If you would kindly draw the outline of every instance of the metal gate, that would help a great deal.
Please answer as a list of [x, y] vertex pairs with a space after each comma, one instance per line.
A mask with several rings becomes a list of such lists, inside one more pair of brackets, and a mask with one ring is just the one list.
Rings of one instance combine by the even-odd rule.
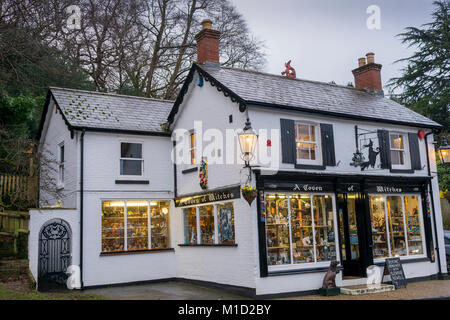
[[71, 263], [71, 233], [68, 223], [60, 219], [56, 219], [48, 221], [41, 230], [39, 237], [39, 246], [38, 283], [40, 289], [64, 285], [67, 278], [66, 271]]

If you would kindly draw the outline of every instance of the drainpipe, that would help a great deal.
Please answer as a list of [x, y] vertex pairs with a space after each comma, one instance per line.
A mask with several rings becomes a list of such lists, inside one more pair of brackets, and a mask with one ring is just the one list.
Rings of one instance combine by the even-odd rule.
[[[434, 200], [434, 197], [432, 189], [432, 184], [430, 180], [429, 187], [429, 191], [431, 200], [431, 204], [433, 213], [433, 224], [435, 236], [435, 248], [432, 249], [437, 251], [438, 273], [438, 279], [442, 280], [443, 278], [441, 266], [440, 252], [439, 247], [439, 243], [437, 229], [436, 219], [435, 215], [436, 215]], [[429, 152], [428, 143], [428, 139], [427, 139], [429, 135], [433, 134], [433, 131], [429, 131], [425, 136], [425, 144], [427, 161], [428, 175], [428, 176], [432, 178], [430, 165]]]
[[84, 192], [84, 141], [85, 129], [83, 129], [81, 134], [80, 141], [80, 277], [81, 289], [83, 289], [83, 233], [83, 214]]

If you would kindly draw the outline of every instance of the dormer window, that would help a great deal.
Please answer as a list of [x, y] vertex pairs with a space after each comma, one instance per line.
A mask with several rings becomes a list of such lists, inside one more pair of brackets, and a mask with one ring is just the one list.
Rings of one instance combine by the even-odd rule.
[[122, 142], [121, 145], [120, 170], [120, 176], [142, 176], [143, 172], [142, 143], [130, 143]]
[[295, 134], [297, 161], [298, 164], [320, 164], [321, 158], [319, 151], [320, 146], [318, 136], [319, 134], [318, 129], [318, 125], [305, 123], [295, 122]]

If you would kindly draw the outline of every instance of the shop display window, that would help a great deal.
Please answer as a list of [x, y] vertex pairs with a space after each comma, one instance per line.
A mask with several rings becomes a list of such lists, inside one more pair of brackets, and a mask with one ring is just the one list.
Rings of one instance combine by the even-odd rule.
[[407, 255], [406, 248], [405, 228], [405, 224], [402, 206], [402, 198], [399, 196], [387, 196], [387, 209], [389, 221], [390, 247], [391, 245], [391, 256], [397, 257]]
[[266, 197], [267, 219], [266, 223], [267, 233], [267, 243], [268, 261], [269, 265], [280, 264], [290, 264], [291, 262], [290, 242], [289, 235], [289, 230], [288, 197], [283, 194], [268, 194]]
[[214, 233], [214, 208], [211, 204], [206, 206], [199, 207], [200, 225], [200, 244], [215, 244]]
[[266, 210], [266, 234], [268, 262], [269, 265], [281, 265], [309, 263], [336, 260], [336, 254], [334, 224], [334, 213], [332, 197], [328, 195], [296, 194], [287, 195], [285, 194], [266, 194], [265, 200]]
[[386, 225], [385, 202], [385, 198], [382, 196], [370, 196], [370, 213], [372, 225], [373, 256], [375, 258], [384, 258], [389, 256], [389, 252], [387, 240]]
[[419, 201], [417, 196], [404, 196], [404, 202], [406, 223], [408, 244], [408, 251], [409, 255], [416, 255], [424, 253], [422, 237], [421, 233], [422, 221], [422, 217], [419, 212]]
[[224, 202], [210, 205], [205, 205], [186, 208], [183, 209], [184, 233], [184, 244], [189, 245], [193, 244], [194, 245], [235, 245], [234, 214], [234, 202]]
[[127, 250], [137, 250], [148, 249], [148, 201], [127, 201]]
[[227, 203], [217, 204], [217, 220], [218, 240], [219, 244], [235, 244], [234, 229], [234, 211], [232, 201]]
[[196, 208], [194, 207], [190, 207], [192, 208], [187, 208], [183, 209], [184, 221], [184, 230], [185, 244], [197, 244], [197, 225]]
[[151, 249], [162, 249], [169, 247], [169, 201], [150, 201], [150, 209], [151, 215], [150, 219], [151, 223]]
[[130, 200], [128, 201], [104, 201], [102, 204], [102, 252], [132, 251], [163, 248], [169, 248], [169, 201], [152, 201]]
[[373, 244], [373, 254], [374, 258], [398, 257], [424, 254], [424, 248], [423, 228], [418, 196], [391, 195], [385, 196], [369, 196], [372, 226]]
[[102, 205], [102, 252], [123, 251], [125, 247], [124, 238], [124, 221], [125, 201], [105, 201]]
[[334, 233], [333, 212], [332, 200], [330, 196], [326, 195], [321, 195], [319, 196], [313, 196], [313, 203], [314, 221], [316, 256], [316, 262], [323, 261], [330, 261], [336, 259], [335, 237]]

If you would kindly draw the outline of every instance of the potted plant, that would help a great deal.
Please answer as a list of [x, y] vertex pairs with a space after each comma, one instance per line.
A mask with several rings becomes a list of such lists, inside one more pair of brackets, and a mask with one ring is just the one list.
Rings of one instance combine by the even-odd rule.
[[242, 195], [247, 202], [248, 202], [250, 206], [253, 201], [257, 196], [257, 189], [250, 186], [245, 186], [241, 188]]

